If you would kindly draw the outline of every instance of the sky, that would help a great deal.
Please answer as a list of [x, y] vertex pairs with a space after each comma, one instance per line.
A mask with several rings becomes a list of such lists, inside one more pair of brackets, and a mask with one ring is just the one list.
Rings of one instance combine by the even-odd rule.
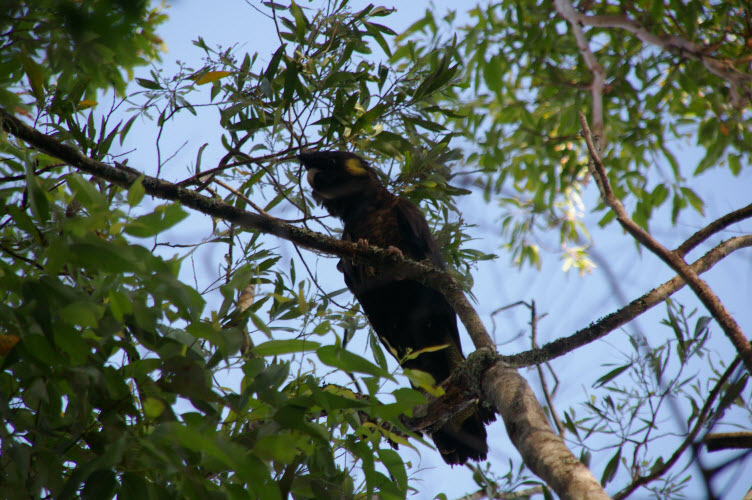
[[[490, 330], [490, 315], [501, 307], [522, 300], [535, 300], [539, 314], [546, 314], [539, 322], [539, 344], [567, 336], [666, 281], [675, 275], [658, 258], [645, 251], [639, 252], [630, 237], [614, 224], [599, 230], [595, 223], [602, 215], [589, 212], [598, 199], [593, 185], [585, 194], [586, 222], [592, 230], [593, 248], [599, 257], [595, 271], [581, 278], [576, 272], [562, 273], [559, 248], [545, 254], [541, 270], [511, 266], [495, 229], [498, 219], [492, 206], [485, 204], [479, 196], [466, 196], [459, 202], [465, 218], [478, 226], [472, 246], [500, 256], [497, 260], [480, 264], [474, 273], [477, 308]], [[195, 68], [201, 67], [202, 51], [191, 43], [201, 35], [209, 45], [236, 46], [242, 51], [259, 52], [262, 61], [268, 60], [278, 43], [271, 24], [252, 8], [252, 1], [217, 0], [209, 2], [169, 1], [169, 21], [158, 31], [168, 47], [163, 59], [168, 74], [177, 59]], [[649, 338], [663, 338], [668, 328], [659, 323], [665, 316], [665, 307], [660, 305], [623, 329], [551, 363], [561, 383], [554, 402], [560, 412], [575, 407], [590, 394], [601, 394], [592, 389], [593, 382], [608, 370], [603, 363], [618, 363], [625, 358], [617, 352], [629, 353], [628, 335], [638, 330]], [[667, 211], [657, 212], [651, 224], [652, 233], [666, 246], [672, 249], [707, 222], [749, 203], [752, 169], [746, 167], [736, 179], [722, 168], [705, 172], [692, 186], [707, 203], [704, 219], [686, 211], [674, 228]], [[752, 331], [752, 260], [747, 251], [741, 249], [704, 276], [746, 332]], [[476, 490], [469, 470], [455, 467], [451, 472], [436, 453], [423, 448], [421, 457], [409, 454], [419, 481], [413, 485], [419, 490], [413, 498], [430, 499], [442, 491], [451, 499]], [[210, 142], [204, 154], [204, 162], [216, 161], [225, 152], [201, 124], [187, 116], [184, 124], [175, 122], [166, 133], [163, 143], [169, 150], [179, 150], [171, 164], [176, 172], [186, 174], [195, 161], [196, 149], [205, 142]], [[524, 308], [515, 308], [494, 316], [501, 353], [511, 354], [531, 348], [526, 334], [508, 343], [504, 343], [529, 329], [529, 312]], [[124, 150], [132, 149], [130, 165], [148, 170], [154, 163], [154, 127], [147, 120], [134, 127]], [[509, 458], [520, 461], [500, 421], [489, 427], [491, 449], [489, 458], [498, 474], [505, 474]], [[397, 8], [397, 13], [381, 21], [399, 32], [411, 24], [428, 8], [428, 2], [391, 0], [379, 4]], [[336, 259], [312, 257], [323, 288], [333, 290], [343, 287], [341, 275], [335, 270]], [[698, 155], [690, 143], [677, 145], [679, 162], [691, 173]], [[733, 349], [716, 326], [711, 343], [723, 359], [731, 360]], [[207, 252], [199, 255], [199, 267], [209, 270], [218, 269], [223, 254]], [[750, 486], [748, 476], [727, 492], [727, 498], [740, 498]], [[723, 239], [752, 231], [749, 221], [721, 234]], [[720, 240], [718, 236], [691, 253], [690, 259], [698, 257]], [[195, 241], [195, 236], [182, 225], [173, 238]], [[523, 368], [522, 373], [539, 392], [536, 371]], [[694, 302], [690, 291], [684, 290], [675, 295], [676, 300], [689, 304]], [[457, 8], [458, 2], [436, 1], [437, 9]], [[608, 268], [618, 277], [619, 293], [609, 283]], [[465, 353], [470, 352], [471, 342], [466, 335], [462, 337]], [[370, 2], [352, 1], [353, 10], [364, 7]], [[598, 478], [605, 464], [594, 464], [594, 472]], [[148, 69], [142, 69], [135, 76], [148, 77]], [[217, 127], [215, 118], [206, 127]], [[204, 281], [211, 281], [215, 276], [203, 276]], [[747, 470], [752, 470], [752, 462], [746, 461]], [[647, 498], [636, 494], [630, 498]]]

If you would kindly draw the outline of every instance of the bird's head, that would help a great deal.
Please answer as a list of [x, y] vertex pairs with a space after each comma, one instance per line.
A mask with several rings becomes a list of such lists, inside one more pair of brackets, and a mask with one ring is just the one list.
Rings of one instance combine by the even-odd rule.
[[384, 198], [392, 196], [381, 182], [375, 170], [356, 154], [344, 151], [315, 151], [298, 154], [298, 158], [307, 171], [307, 179], [312, 188], [314, 198], [324, 206], [330, 214], [345, 220], [357, 216], [369, 207], [382, 202]]
[[360, 194], [370, 186], [377, 179], [373, 170], [365, 161], [353, 153], [342, 151], [320, 151], [301, 153], [298, 157], [301, 163], [307, 170], [307, 180], [313, 190], [315, 198], [320, 201], [340, 199]]

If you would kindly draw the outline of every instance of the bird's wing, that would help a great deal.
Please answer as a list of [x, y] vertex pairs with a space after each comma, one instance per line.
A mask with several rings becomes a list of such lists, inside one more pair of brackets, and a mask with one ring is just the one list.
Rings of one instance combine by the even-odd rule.
[[436, 266], [443, 269], [445, 267], [440, 250], [433, 237], [426, 221], [419, 208], [411, 202], [400, 198], [396, 204], [397, 218], [401, 239], [401, 249], [406, 256], [418, 261], [428, 259]]

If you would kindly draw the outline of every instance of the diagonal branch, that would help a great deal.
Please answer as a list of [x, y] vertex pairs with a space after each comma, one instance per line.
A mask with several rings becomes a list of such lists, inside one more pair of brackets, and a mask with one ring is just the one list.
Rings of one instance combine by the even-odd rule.
[[674, 251], [681, 256], [685, 255], [709, 237], [714, 234], [724, 229], [730, 225], [745, 219], [752, 217], [752, 204], [729, 213], [714, 221], [694, 234]]
[[627, 232], [640, 243], [651, 251], [682, 277], [719, 324], [737, 350], [749, 373], [752, 373], [752, 347], [735, 320], [710, 288], [684, 260], [681, 255], [666, 248], [630, 218], [621, 202], [612, 192], [603, 163], [595, 146], [584, 114], [579, 111], [579, 117], [592, 162], [588, 162], [590, 167], [592, 163], [592, 173], [601, 192], [602, 199], [616, 215], [617, 220]]
[[[590, 343], [604, 336], [629, 322], [683, 288], [687, 284], [680, 275], [675, 277], [650, 291], [635, 299], [625, 306], [567, 337], [560, 338], [545, 345], [538, 349], [532, 349], [515, 355], [502, 357], [505, 361], [517, 367], [536, 365], [564, 355], [582, 346]], [[745, 235], [726, 240], [695, 261], [690, 267], [698, 274], [704, 273], [710, 269], [718, 262], [733, 252], [741, 248], [752, 247], [752, 235]]]

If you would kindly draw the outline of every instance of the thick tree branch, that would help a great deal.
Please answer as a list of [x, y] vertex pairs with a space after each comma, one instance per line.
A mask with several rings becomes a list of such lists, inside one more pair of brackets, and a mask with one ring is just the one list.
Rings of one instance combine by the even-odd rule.
[[250, 213], [166, 181], [143, 175], [137, 170], [127, 167], [116, 168], [84, 156], [78, 151], [30, 127], [0, 107], [0, 125], [3, 130], [28, 143], [37, 149], [62, 160], [78, 169], [125, 188], [130, 187], [140, 176], [146, 193], [155, 197], [179, 202], [185, 206], [214, 217], [221, 218], [246, 230], [262, 232], [293, 242], [301, 247], [371, 264], [397, 266], [402, 275], [409, 275], [442, 292], [456, 311], [478, 349], [474, 354], [488, 357], [485, 366], [493, 365], [487, 370], [474, 374], [474, 380], [482, 380], [483, 395], [491, 402], [504, 419], [511, 439], [520, 452], [525, 463], [563, 498], [608, 498], [598, 482], [584, 465], [580, 463], [548, 424], [544, 413], [527, 382], [508, 365], [498, 361], [494, 345], [479, 317], [459, 286], [448, 273], [432, 266], [416, 262], [375, 247], [363, 248], [352, 242], [346, 242], [288, 224], [270, 216]]
[[684, 260], [681, 255], [666, 248], [630, 218], [620, 200], [613, 194], [600, 156], [595, 146], [584, 113], [578, 112], [583, 132], [592, 161], [592, 174], [595, 178], [600, 190], [602, 199], [616, 215], [617, 220], [630, 235], [656, 255], [681, 276], [719, 324], [739, 353], [748, 371], [752, 375], [752, 347], [735, 320], [710, 288]]
[[708, 451], [715, 451], [727, 449], [748, 449], [752, 448], [752, 432], [741, 432], [719, 433], [708, 434], [703, 438], [703, 442], [707, 447]]
[[[536, 365], [563, 355], [604, 336], [629, 322], [683, 288], [687, 284], [679, 275], [675, 277], [632, 301], [625, 306], [567, 337], [560, 338], [547, 344], [540, 348], [522, 352], [518, 354], [502, 357], [505, 361], [517, 367]], [[752, 235], [746, 235], [730, 239], [720, 244], [695, 261], [690, 267], [698, 274], [703, 273], [710, 269], [718, 262], [736, 250], [752, 246]]]
[[580, 499], [608, 499], [608, 496], [586, 466], [574, 457], [559, 436], [552, 429], [547, 418], [530, 387], [514, 368], [504, 362], [497, 362], [487, 372], [482, 385], [485, 398], [494, 404], [503, 419], [510, 439], [521, 454], [528, 468], [544, 480], [561, 498]]

